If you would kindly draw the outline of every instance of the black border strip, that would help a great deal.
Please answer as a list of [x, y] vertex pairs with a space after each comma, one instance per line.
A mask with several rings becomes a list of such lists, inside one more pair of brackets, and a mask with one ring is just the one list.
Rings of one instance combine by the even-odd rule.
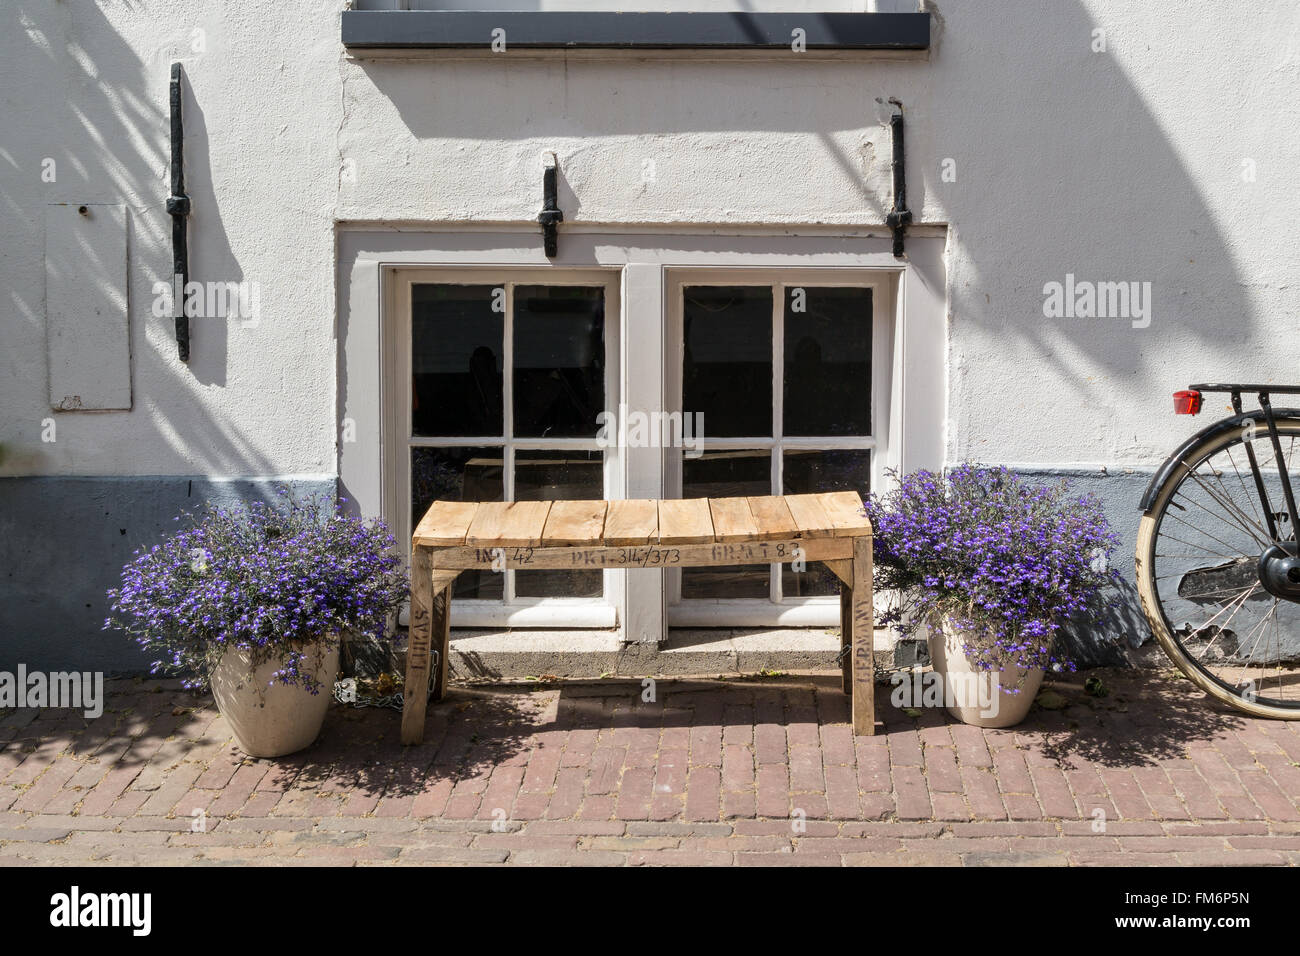
[[402, 11], [348, 10], [342, 12], [342, 42], [348, 49], [491, 49], [495, 29], [505, 30], [506, 49], [791, 49], [793, 30], [803, 29], [807, 50], [924, 50], [929, 48], [930, 22], [929, 13], [646, 13], [538, 11]]

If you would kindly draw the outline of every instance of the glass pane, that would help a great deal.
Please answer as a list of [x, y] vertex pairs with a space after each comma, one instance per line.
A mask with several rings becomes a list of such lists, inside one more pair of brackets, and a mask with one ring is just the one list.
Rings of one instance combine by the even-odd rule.
[[783, 414], [785, 435], [810, 436], [869, 435], [871, 431], [871, 368], [872, 292], [870, 288], [821, 288], [813, 287], [787, 288], [784, 315], [784, 365]]
[[412, 288], [412, 433], [417, 436], [503, 436], [503, 399], [504, 311], [493, 311], [495, 286], [420, 284]]
[[[598, 451], [518, 450], [515, 455], [515, 500], [580, 500], [604, 498], [603, 467], [603, 453]], [[520, 597], [601, 597], [603, 593], [603, 572], [599, 570], [579, 571], [555, 570], [521, 570], [515, 572], [515, 594]]]
[[716, 437], [767, 437], [772, 435], [772, 290], [768, 287], [693, 287], [684, 288], [684, 309], [683, 412], [703, 414], [704, 434]]
[[[697, 459], [683, 458], [683, 498], [771, 495], [771, 453], [766, 450], [727, 450], [707, 452]], [[770, 598], [770, 565], [740, 565], [736, 566], [682, 568], [682, 598]]]
[[519, 286], [514, 291], [513, 344], [514, 370], [514, 435], [532, 437], [594, 437], [598, 429], [597, 415], [605, 409], [604, 330], [604, 289], [599, 287], [548, 286]]
[[[412, 447], [411, 455], [412, 530], [434, 500], [503, 501], [503, 453], [500, 447], [466, 448], [438, 448]], [[453, 597], [487, 600], [502, 600], [504, 596], [504, 574], [490, 571], [463, 571], [454, 585]]]
[[[797, 450], [787, 449], [784, 454], [783, 473], [783, 494], [798, 494], [848, 490], [857, 491], [865, 500], [870, 490], [871, 451], [867, 450]], [[794, 572], [789, 564], [782, 565], [782, 592], [784, 598], [838, 594], [838, 580], [821, 562], [808, 562], [804, 572]]]

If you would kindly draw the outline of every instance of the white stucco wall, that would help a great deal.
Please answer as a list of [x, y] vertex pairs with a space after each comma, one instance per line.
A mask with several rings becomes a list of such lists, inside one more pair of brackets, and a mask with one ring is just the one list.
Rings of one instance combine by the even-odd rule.
[[[8, 28], [0, 33], [0, 73], [6, 112], [0, 139], [0, 194], [6, 227], [0, 231], [0, 282], [4, 288], [0, 388], [5, 474], [313, 474], [334, 472], [333, 217], [338, 164], [334, 136], [340, 121], [337, 2], [239, 4], [153, 0], [138, 4], [22, 0], [7, 11]], [[44, 207], [47, 202], [121, 202], [130, 206], [130, 299], [134, 407], [131, 412], [56, 415], [57, 441], [41, 442], [42, 419], [50, 417], [45, 384]], [[193, 203], [190, 238], [192, 278], [260, 283], [259, 327], [228, 327], [219, 320], [193, 320], [193, 361], [187, 367], [177, 360], [171, 319], [152, 317], [153, 283], [171, 274], [170, 224], [162, 205], [168, 189], [168, 68], [174, 59], [185, 64], [186, 184]], [[56, 159], [56, 183], [41, 181], [44, 157]]]
[[[691, 57], [523, 57], [350, 59], [339, 44], [338, 0], [289, 0], [244, 4], [151, 0], [141, 5], [20, 0], [0, 38], [4, 123], [0, 138], [1, 408], [2, 474], [320, 474], [335, 470], [335, 221], [532, 222], [540, 205], [539, 153], [558, 153], [566, 223], [879, 224], [890, 201], [885, 98], [901, 99], [907, 114], [909, 200], [918, 222], [949, 224], [949, 459], [1048, 464], [1154, 465], [1191, 424], [1170, 417], [1168, 392], [1198, 378], [1300, 380], [1296, 351], [1300, 202], [1291, 176], [1300, 146], [1300, 8], [1292, 2], [1141, 4], [1125, 0], [941, 0], [935, 8], [936, 41], [928, 57], [816, 59], [789, 54], [720, 62]], [[48, 409], [43, 255], [46, 203], [125, 203], [130, 209], [133, 411], [57, 414], [57, 442], [40, 441]], [[184, 62], [193, 278], [259, 283], [261, 319], [254, 329], [195, 319], [190, 367], [176, 360], [171, 319], [151, 316], [152, 283], [170, 273], [170, 226], [165, 216], [167, 64]], [[1151, 281], [1155, 305], [1149, 329], [1118, 319], [1045, 319], [1042, 287], [1069, 274], [1092, 281]], [[42, 158], [57, 160], [57, 182], [42, 182]], [[1106, 30], [1107, 52], [1091, 52], [1095, 28]], [[956, 182], [941, 180], [943, 159], [956, 161]], [[1254, 160], [1255, 182], [1242, 181], [1243, 159]]]

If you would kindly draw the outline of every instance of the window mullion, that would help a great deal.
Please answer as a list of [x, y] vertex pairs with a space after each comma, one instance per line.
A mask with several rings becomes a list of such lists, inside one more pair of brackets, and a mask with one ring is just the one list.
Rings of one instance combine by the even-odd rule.
[[[514, 282], [508, 280], [505, 284], [505, 311], [503, 341], [503, 496], [505, 501], [515, 501], [515, 451], [513, 443], [513, 394]], [[515, 572], [507, 568], [503, 573], [503, 601], [508, 606], [515, 602]]]
[[[772, 494], [781, 495], [782, 462], [783, 386], [784, 322], [785, 284], [778, 284], [773, 287], [772, 297], [773, 307], [772, 406], [773, 410], [772, 435], [771, 480]], [[774, 564], [769, 567], [770, 601], [779, 605], [782, 600], [781, 564]]]
[[[505, 294], [505, 305], [503, 339], [503, 438], [506, 446], [511, 446], [513, 439], [513, 342], [514, 335], [513, 282], [507, 280], [504, 284]], [[507, 501], [513, 500], [513, 472], [511, 471], [505, 481], [505, 496]]]

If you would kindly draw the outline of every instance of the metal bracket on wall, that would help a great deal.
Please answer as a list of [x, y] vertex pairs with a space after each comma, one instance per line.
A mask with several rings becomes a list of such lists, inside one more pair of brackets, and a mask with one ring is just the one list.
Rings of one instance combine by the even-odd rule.
[[172, 63], [170, 75], [170, 192], [166, 200], [166, 211], [172, 218], [173, 287], [177, 300], [173, 304], [178, 355], [182, 362], [188, 362], [190, 355], [189, 321], [184, 309], [185, 291], [189, 278], [187, 231], [187, 220], [191, 205], [184, 186], [181, 63]]
[[886, 223], [893, 232], [893, 255], [897, 258], [904, 258], [905, 227], [912, 222], [912, 212], [907, 209], [905, 172], [904, 123], [901, 109], [891, 117], [893, 193], [893, 207], [886, 217]]
[[543, 207], [537, 216], [543, 232], [544, 250], [546, 257], [554, 259], [557, 255], [557, 226], [564, 218], [562, 210], [558, 206], [558, 188], [557, 184], [558, 162], [551, 153], [552, 163], [544, 167], [543, 182]]

